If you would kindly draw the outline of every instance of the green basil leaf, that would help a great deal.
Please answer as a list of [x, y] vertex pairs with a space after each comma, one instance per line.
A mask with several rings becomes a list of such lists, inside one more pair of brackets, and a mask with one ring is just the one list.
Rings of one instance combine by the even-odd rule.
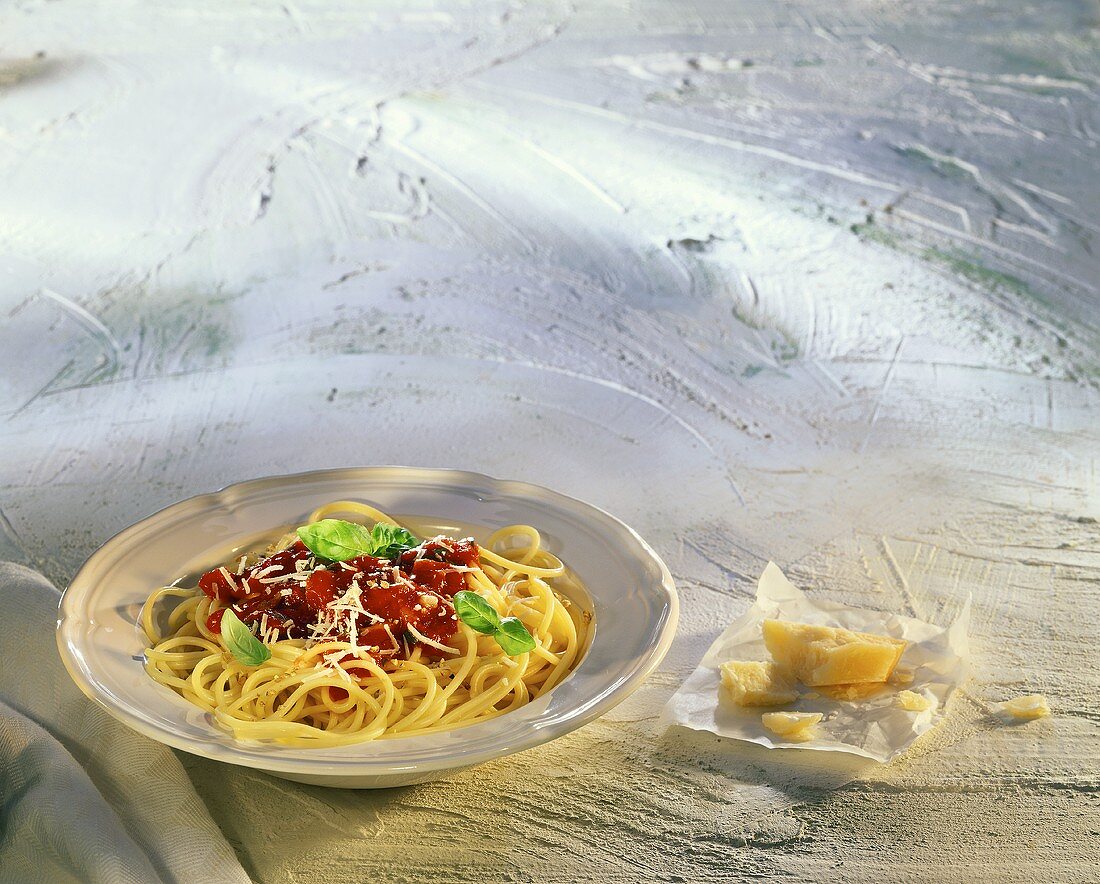
[[453, 601], [456, 613], [461, 620], [477, 632], [488, 635], [494, 635], [500, 627], [501, 620], [497, 612], [487, 601], [472, 591], [464, 590], [454, 594]]
[[494, 637], [500, 647], [510, 656], [515, 656], [532, 651], [536, 646], [536, 642], [524, 624], [517, 617], [507, 617], [500, 620], [499, 628]]
[[231, 608], [226, 608], [220, 620], [221, 636], [226, 646], [236, 659], [246, 666], [258, 666], [270, 659], [271, 655], [269, 648], [257, 639], [249, 629], [238, 617]]
[[375, 546], [371, 531], [361, 525], [337, 519], [325, 519], [297, 529], [297, 534], [304, 544], [318, 557], [332, 561], [342, 561], [364, 554], [371, 554]]
[[362, 555], [370, 555], [382, 558], [394, 558], [402, 552], [418, 545], [419, 541], [412, 533], [398, 526], [379, 523], [369, 530], [360, 524], [334, 519], [325, 519], [296, 529], [298, 536], [317, 557], [332, 561], [343, 561]]
[[379, 557], [391, 559], [396, 558], [400, 553], [417, 546], [420, 542], [418, 538], [410, 532], [398, 526], [381, 523], [377, 523], [371, 531], [371, 537], [376, 549], [371, 554]]

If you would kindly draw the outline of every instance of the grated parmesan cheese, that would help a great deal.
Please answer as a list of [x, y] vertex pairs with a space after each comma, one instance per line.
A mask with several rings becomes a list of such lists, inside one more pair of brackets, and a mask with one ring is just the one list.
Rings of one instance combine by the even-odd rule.
[[434, 648], [447, 652], [457, 654], [459, 653], [458, 649], [447, 646], [424, 635], [409, 623], [406, 627], [409, 633], [420, 642]]

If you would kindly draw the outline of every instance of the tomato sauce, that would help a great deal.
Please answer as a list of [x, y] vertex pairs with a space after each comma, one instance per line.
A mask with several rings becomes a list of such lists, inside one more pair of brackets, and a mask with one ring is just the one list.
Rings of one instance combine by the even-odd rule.
[[[349, 641], [353, 629], [358, 643], [378, 659], [392, 659], [419, 645], [424, 655], [431, 658], [446, 656], [446, 652], [420, 641], [411, 630], [445, 646], [459, 628], [451, 597], [467, 587], [465, 573], [457, 569], [477, 566], [480, 552], [474, 541], [437, 538], [401, 554], [395, 562], [364, 555], [341, 562], [318, 561], [301, 540], [236, 574], [222, 567], [203, 574], [198, 585], [207, 596], [225, 604], [247, 625], [263, 623], [281, 638], [313, 638], [311, 627], [323, 621], [328, 627], [318, 639]], [[359, 604], [364, 611], [328, 608], [347, 593], [355, 582], [360, 587]], [[211, 632], [220, 633], [223, 610], [213, 612], [205, 623]]]

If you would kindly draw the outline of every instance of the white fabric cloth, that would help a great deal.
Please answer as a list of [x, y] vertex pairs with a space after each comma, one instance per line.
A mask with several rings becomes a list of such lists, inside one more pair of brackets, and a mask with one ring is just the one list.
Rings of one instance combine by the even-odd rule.
[[59, 592], [39, 574], [17, 565], [0, 562], [0, 882], [136, 882], [246, 882], [250, 880], [194, 790], [180, 762], [170, 749], [128, 730], [80, 693], [63, 667], [54, 644]]

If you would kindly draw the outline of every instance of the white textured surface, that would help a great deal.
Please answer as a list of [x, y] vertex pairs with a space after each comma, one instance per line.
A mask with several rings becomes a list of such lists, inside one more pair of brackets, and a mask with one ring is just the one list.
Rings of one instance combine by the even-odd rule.
[[[1088, 879], [1097, 861], [1098, 720], [1095, 633], [1100, 557], [1097, 451], [1100, 9], [1093, 0], [1035, 3], [951, 2], [475, 3], [399, 4], [14, 4], [1, 13], [0, 112], [0, 317], [0, 554], [34, 565], [61, 582], [108, 535], [168, 501], [250, 476], [325, 466], [391, 462], [460, 467], [543, 483], [610, 509], [646, 535], [677, 574], [685, 604], [679, 637], [665, 665], [629, 703], [565, 740], [439, 784], [372, 796], [301, 788], [206, 762], [188, 762], [196, 785], [257, 879], [532, 880], [837, 876], [853, 880]], [[653, 738], [653, 716], [724, 625], [749, 605], [754, 577], [769, 557], [825, 598], [948, 622], [972, 591], [975, 679], [945, 727], [892, 767], [809, 767], [821, 759], [728, 746], [706, 737]], [[1052, 698], [1053, 718], [1008, 728], [991, 715], [992, 702], [1035, 690]]]

